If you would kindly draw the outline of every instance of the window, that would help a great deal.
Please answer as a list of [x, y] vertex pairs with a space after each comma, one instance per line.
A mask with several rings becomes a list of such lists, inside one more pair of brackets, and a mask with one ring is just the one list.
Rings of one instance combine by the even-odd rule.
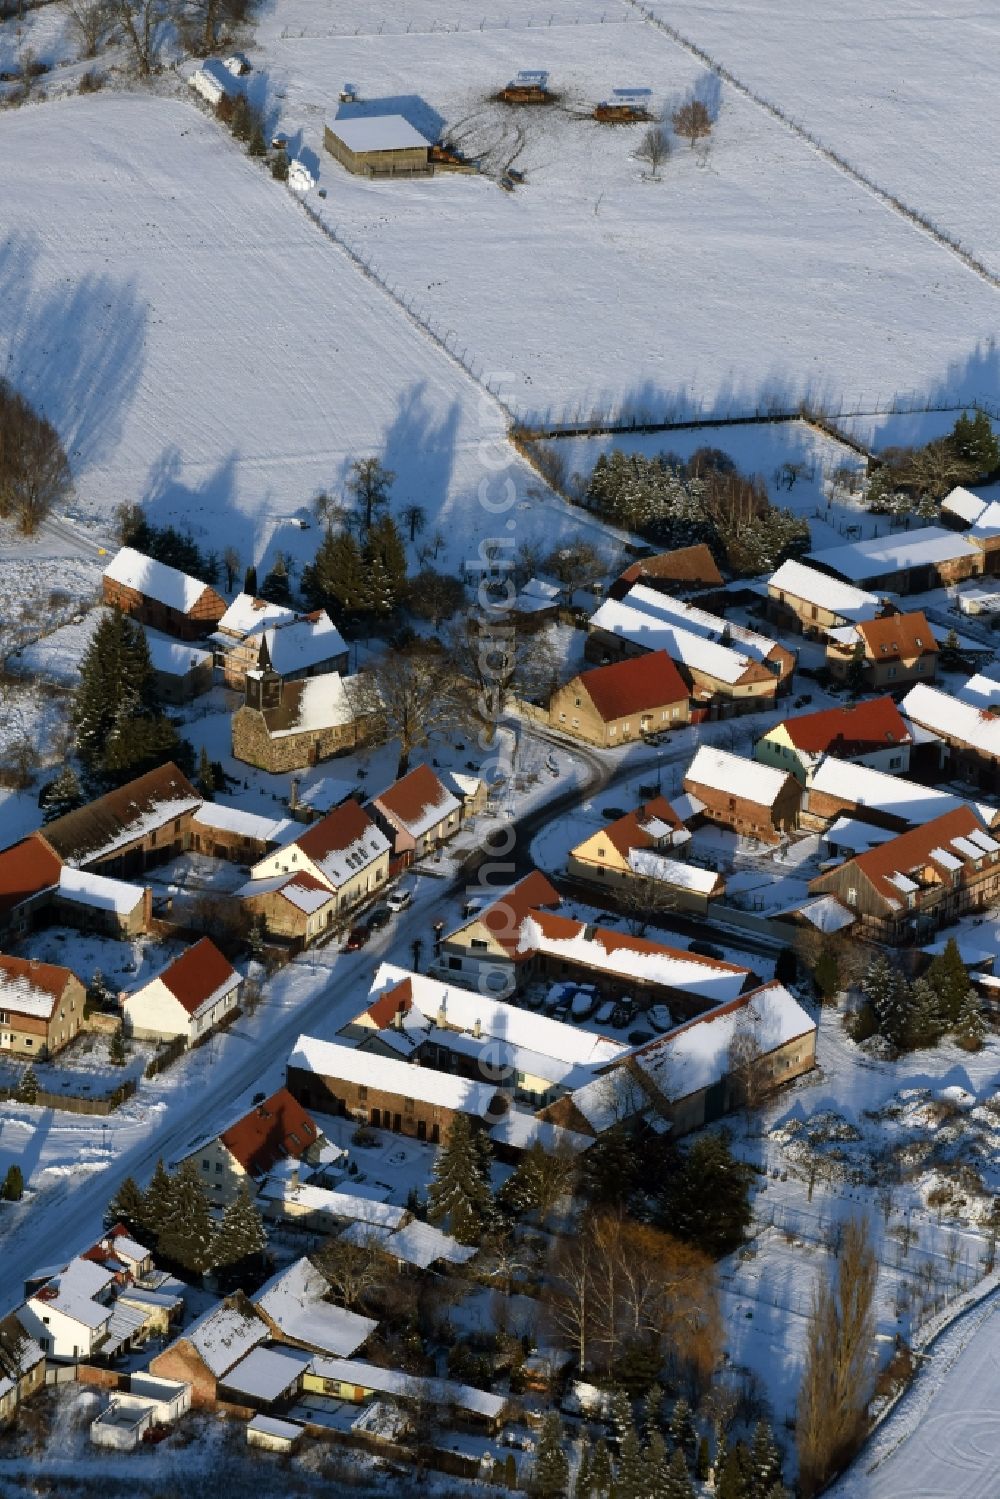
[[890, 679], [897, 677], [897, 666], [890, 666], [887, 674]]
[[367, 1100], [368, 1096], [368, 1089], [367, 1085], [359, 1085], [358, 1092], [359, 1099], [363, 1101]]
[[609, 729], [609, 736], [617, 736], [617, 725], [612, 725]]
[[478, 939], [472, 938], [470, 945], [473, 950], [486, 950], [488, 945], [486, 941], [482, 939]]
[[210, 1170], [210, 1163], [207, 1158], [203, 1158], [201, 1162], [201, 1166], [202, 1170], [206, 1171]]
[[414, 1108], [414, 1100], [411, 1098], [404, 1098], [404, 1107], [407, 1111], [412, 1112]]
[[902, 761], [900, 756], [895, 756], [890, 759], [889, 766], [890, 770], [897, 770], [901, 768]]
[[459, 957], [449, 956], [447, 962], [448, 969], [457, 970], [461, 969], [462, 965], [461, 959]]
[[581, 706], [581, 699], [577, 696], [574, 701], [574, 704], [577, 708]]
[[597, 851], [597, 857], [602, 859], [606, 857], [608, 851], [604, 848], [599, 848]]
[[223, 1166], [221, 1162], [215, 1162], [215, 1170], [216, 1174], [222, 1174]]

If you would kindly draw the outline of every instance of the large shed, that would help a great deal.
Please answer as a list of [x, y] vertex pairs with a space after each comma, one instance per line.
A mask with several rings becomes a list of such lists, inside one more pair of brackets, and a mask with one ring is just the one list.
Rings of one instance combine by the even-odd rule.
[[429, 151], [432, 143], [401, 115], [336, 118], [325, 123], [324, 143], [327, 150], [351, 173], [368, 177], [430, 175]]

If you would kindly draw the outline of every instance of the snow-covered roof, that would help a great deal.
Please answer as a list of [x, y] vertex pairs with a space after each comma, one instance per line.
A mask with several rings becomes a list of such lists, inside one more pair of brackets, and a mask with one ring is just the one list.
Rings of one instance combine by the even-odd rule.
[[975, 522], [986, 508], [987, 502], [963, 487], [957, 486], [941, 502], [941, 510], [971, 524]]
[[703, 786], [768, 807], [772, 807], [789, 780], [787, 772], [709, 745], [701, 745], [685, 774], [685, 785]]
[[629, 866], [636, 874], [703, 895], [711, 895], [719, 886], [721, 877], [718, 872], [671, 859], [653, 849], [634, 848], [630, 851], [628, 857]]
[[342, 1359], [315, 1359], [310, 1369], [317, 1377], [406, 1399], [442, 1406], [453, 1406], [490, 1419], [499, 1419], [506, 1403], [505, 1397], [449, 1380], [412, 1375], [398, 1369], [389, 1369], [361, 1362]]
[[748, 1027], [764, 1056], [798, 1037], [815, 1031], [816, 1023], [784, 986], [774, 981], [739, 1000], [686, 1023], [634, 1053], [634, 1063], [650, 1076], [659, 1091], [673, 1102], [713, 1085], [729, 1072], [729, 1050], [734, 1034]]
[[849, 849], [852, 852], [860, 852], [890, 840], [896, 835], [893, 831], [866, 822], [860, 819], [839, 816], [823, 836], [826, 841], [835, 846]]
[[958, 698], [980, 709], [1000, 708], [1000, 681], [981, 673], [969, 678], [955, 693]]
[[304, 1257], [271, 1278], [253, 1298], [256, 1306], [289, 1339], [320, 1352], [346, 1358], [365, 1342], [377, 1326], [377, 1322], [325, 1301], [329, 1288], [323, 1275]]
[[403, 1262], [425, 1270], [440, 1260], [455, 1264], [464, 1264], [476, 1254], [476, 1247], [460, 1244], [457, 1239], [428, 1223], [414, 1219], [391, 1235], [382, 1245], [386, 1251]]
[[0, 1008], [21, 1015], [48, 1020], [73, 975], [69, 969], [60, 966], [3, 954], [0, 957]]
[[320, 876], [334, 889], [338, 889], [365, 869], [391, 852], [391, 842], [354, 799], [347, 799], [324, 817], [303, 830], [296, 839], [286, 845], [279, 866], [279, 873], [296, 873], [308, 860]]
[[206, 800], [198, 809], [193, 820], [193, 825], [234, 833], [266, 843], [282, 844], [297, 837], [301, 831], [301, 825], [290, 819], [270, 819], [237, 807], [233, 807]]
[[794, 559], [788, 559], [770, 576], [768, 589], [789, 594], [808, 603], [816, 605], [846, 620], [865, 620], [876, 616], [880, 606], [880, 599], [876, 596], [818, 571]]
[[317, 675], [286, 686], [285, 691], [291, 701], [293, 691], [297, 690], [296, 712], [289, 722], [282, 721], [280, 726], [268, 724], [269, 737], [277, 739], [326, 729], [351, 723], [358, 715], [358, 704], [364, 700], [368, 689], [364, 684], [369, 680], [361, 675], [351, 678], [352, 688], [348, 687], [340, 672], [335, 671]]
[[207, 589], [207, 584], [168, 565], [158, 561], [128, 546], [123, 546], [105, 569], [104, 576], [184, 614], [193, 609]]
[[226, 1373], [225, 1382], [226, 1388], [266, 1403], [276, 1401], [292, 1386], [296, 1384], [310, 1362], [308, 1358], [298, 1357], [291, 1353], [257, 1346]]
[[[990, 711], [990, 704], [1000, 701], [985, 688], [973, 689], [972, 701], [964, 699], [971, 683], [966, 684], [962, 699], [937, 688], [921, 683], [913, 687], [902, 701], [901, 710], [917, 723], [950, 741], [958, 741], [990, 756], [1000, 756], [1000, 714]], [[989, 687], [1000, 695], [1000, 684], [989, 683]]]
[[345, 118], [337, 117], [326, 121], [327, 127], [351, 152], [360, 153], [403, 150], [430, 146], [431, 142], [398, 113], [389, 115]]
[[112, 1315], [112, 1307], [96, 1300], [114, 1282], [114, 1272], [88, 1259], [75, 1257], [31, 1298], [44, 1317], [46, 1307], [54, 1308], [69, 1318], [95, 1331], [109, 1323]]
[[978, 541], [983, 541], [995, 538], [1000, 532], [1000, 502], [994, 500], [984, 507], [966, 534], [971, 539]]
[[229, 606], [216, 626], [219, 631], [243, 637], [261, 632], [274, 624], [295, 619], [295, 611], [287, 607], [275, 604], [242, 591]]
[[264, 630], [263, 635], [272, 667], [279, 675], [286, 676], [308, 671], [325, 662], [347, 654], [347, 646], [342, 636], [324, 610], [315, 615], [295, 617]]
[[358, 780], [327, 776], [320, 779], [300, 793], [298, 801], [300, 805], [320, 814], [326, 814], [356, 794], [359, 786]]
[[330, 1190], [305, 1183], [293, 1183], [278, 1177], [269, 1177], [262, 1186], [260, 1196], [266, 1201], [278, 1203], [284, 1206], [366, 1224], [391, 1230], [399, 1227], [406, 1215], [406, 1210], [398, 1206], [359, 1195], [351, 1191], [349, 1182], [344, 1183], [345, 1190]]
[[264, 1321], [233, 1304], [221, 1303], [211, 1308], [181, 1335], [195, 1348], [205, 1365], [216, 1378], [220, 1378], [252, 1349], [269, 1338], [269, 1329]]
[[496, 1143], [526, 1151], [537, 1143], [551, 1153], [561, 1148], [577, 1154], [585, 1151], [593, 1143], [592, 1138], [543, 1120], [515, 1109], [510, 1109], [490, 1131], [490, 1138]]
[[853, 762], [840, 760], [833, 756], [825, 756], [814, 773], [809, 796], [810, 807], [817, 794], [826, 795], [858, 808], [868, 807], [912, 823], [922, 822], [969, 804], [978, 811], [989, 826], [998, 815], [998, 809], [985, 803], [971, 802], [955, 794], [921, 784]]
[[414, 768], [383, 792], [372, 799], [391, 821], [404, 829], [413, 838], [419, 838], [446, 819], [461, 813], [461, 803], [454, 794], [445, 787], [430, 767], [423, 765]]
[[980, 555], [978, 549], [957, 532], [940, 527], [929, 526], [902, 533], [880, 537], [810, 553], [807, 560], [814, 560], [850, 581], [858, 582], [903, 570]]
[[855, 916], [832, 895], [824, 895], [811, 900], [797, 908], [798, 914], [810, 923], [817, 930], [824, 933], [834, 933], [854, 924]]
[[60, 896], [77, 904], [125, 915], [134, 910], [143, 901], [144, 893], [141, 887], [93, 873], [89, 873], [64, 865], [60, 872], [58, 891]]
[[303, 1426], [297, 1422], [269, 1416], [257, 1414], [247, 1424], [247, 1431], [289, 1441], [294, 1441], [303, 1435]]
[[603, 630], [629, 640], [650, 650], [665, 650], [667, 654], [687, 667], [731, 684], [740, 681], [752, 664], [767, 660], [777, 648], [775, 642], [756, 632], [731, 623], [683, 601], [637, 583], [631, 587], [623, 600], [607, 599], [590, 619], [591, 628]]
[[151, 665], [155, 671], [165, 675], [182, 676], [197, 668], [211, 665], [212, 657], [210, 653], [191, 644], [184, 644], [167, 639], [147, 630], [146, 636]]
[[304, 1034], [299, 1036], [288, 1060], [288, 1067], [373, 1087], [395, 1094], [481, 1117], [486, 1115], [496, 1094], [495, 1086], [367, 1052], [346, 1045], [321, 1040]]
[[621, 1122], [646, 1113], [651, 1107], [651, 1096], [643, 1089], [640, 1079], [627, 1066], [619, 1065], [574, 1091], [571, 1096], [572, 1104], [597, 1135]]

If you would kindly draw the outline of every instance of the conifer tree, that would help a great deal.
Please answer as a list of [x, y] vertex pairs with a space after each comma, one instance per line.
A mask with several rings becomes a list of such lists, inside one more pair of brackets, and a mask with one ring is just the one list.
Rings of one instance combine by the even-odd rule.
[[935, 989], [926, 978], [917, 978], [910, 989], [910, 1015], [907, 1040], [912, 1047], [933, 1046], [939, 1041], [945, 1029], [941, 1003]]
[[167, 1258], [191, 1272], [201, 1275], [212, 1266], [215, 1233], [206, 1192], [194, 1162], [189, 1160], [182, 1163], [171, 1184], [171, 1211], [160, 1231], [158, 1247]]
[[36, 1103], [38, 1094], [38, 1087], [37, 1078], [33, 1066], [29, 1063], [20, 1077], [14, 1096], [17, 1102], [24, 1104], [32, 1105]]
[[206, 748], [203, 744], [199, 756], [197, 779], [198, 790], [206, 797], [211, 797], [217, 788], [214, 770]]
[[760, 1420], [755, 1427], [750, 1452], [750, 1484], [749, 1499], [767, 1499], [775, 1484], [782, 1480], [780, 1455], [770, 1427], [766, 1421]]
[[580, 1450], [580, 1459], [573, 1485], [573, 1499], [592, 1499], [592, 1492], [591, 1465], [592, 1461], [590, 1445], [585, 1437], [581, 1439]]
[[567, 1456], [563, 1446], [563, 1433], [558, 1414], [551, 1410], [544, 1417], [541, 1425], [531, 1480], [531, 1494], [537, 1499], [564, 1499], [567, 1493], [569, 1473]]
[[699, 1482], [705, 1482], [708, 1478], [711, 1467], [709, 1441], [707, 1435], [703, 1434], [700, 1439], [697, 1451], [695, 1470], [695, 1475]]
[[947, 942], [943, 952], [935, 957], [927, 970], [926, 977], [938, 996], [941, 1019], [946, 1027], [954, 1026], [968, 989], [968, 974], [955, 939], [951, 937]]
[[637, 1433], [630, 1419], [628, 1429], [620, 1445], [615, 1482], [615, 1499], [645, 1499], [643, 1454]]
[[12, 1163], [7, 1170], [0, 1195], [6, 1201], [20, 1201], [23, 1195], [24, 1185], [22, 1169], [17, 1163]]
[[631, 1403], [625, 1391], [619, 1388], [612, 1393], [609, 1412], [609, 1422], [616, 1449], [619, 1455], [628, 1435], [634, 1432], [633, 1412]]
[[673, 1499], [670, 1476], [670, 1466], [663, 1434], [657, 1429], [650, 1434], [642, 1459], [642, 1490], [647, 1499]]
[[650, 1440], [654, 1432], [661, 1432], [663, 1427], [663, 1403], [664, 1399], [662, 1387], [658, 1383], [654, 1383], [648, 1389], [643, 1401], [644, 1427], [646, 1439]]
[[62, 816], [83, 804], [84, 794], [75, 771], [71, 766], [64, 766], [57, 776], [44, 789], [40, 797], [43, 823], [48, 823]]
[[607, 1443], [604, 1438], [600, 1438], [595, 1447], [590, 1472], [591, 1489], [595, 1499], [607, 1499], [613, 1487], [612, 1465]]
[[979, 996], [973, 987], [968, 987], [954, 1026], [955, 1034], [959, 1042], [967, 1051], [979, 1051], [988, 1032]]
[[971, 479], [982, 479], [993, 473], [1000, 465], [1000, 446], [986, 412], [978, 411], [970, 418], [966, 412], [957, 419], [950, 437], [950, 443], [955, 453], [969, 465]]
[[666, 1499], [694, 1499], [694, 1493], [686, 1461], [682, 1450], [678, 1448], [673, 1453], [670, 1459], [667, 1476]]
[[282, 553], [278, 553], [260, 588], [260, 597], [276, 605], [289, 607], [292, 602], [290, 581], [287, 561]]
[[140, 1225], [149, 1243], [149, 1247], [154, 1249], [159, 1246], [161, 1236], [166, 1230], [173, 1211], [174, 1184], [164, 1165], [163, 1159], [159, 1158], [148, 1187], [143, 1195]]
[[750, 1463], [749, 1452], [743, 1442], [738, 1442], [727, 1453], [724, 1464], [720, 1470], [717, 1466], [716, 1487], [716, 1499], [748, 1499], [750, 1480]]
[[337, 623], [359, 616], [365, 607], [366, 583], [360, 548], [353, 534], [346, 530], [335, 533], [328, 528], [312, 563], [303, 570], [301, 580], [302, 592], [311, 608], [324, 608]]
[[682, 1449], [686, 1457], [694, 1451], [696, 1439], [690, 1405], [683, 1395], [676, 1400], [669, 1423], [669, 1435], [674, 1446]]
[[123, 1180], [118, 1189], [108, 1203], [104, 1215], [105, 1228], [111, 1228], [118, 1223], [124, 1224], [129, 1231], [141, 1238], [143, 1230], [144, 1196], [133, 1177], [129, 1176]]
[[879, 954], [873, 960], [862, 982], [862, 989], [871, 1007], [879, 1034], [897, 1048], [902, 1048], [906, 1042], [911, 1005], [908, 985], [902, 973], [891, 965], [883, 954]]
[[836, 956], [831, 947], [827, 945], [821, 949], [815, 963], [813, 973], [814, 980], [822, 998], [828, 1000], [837, 994], [840, 988], [840, 974]]
[[236, 1197], [226, 1208], [221, 1223], [213, 1241], [212, 1258], [214, 1264], [220, 1266], [237, 1265], [261, 1255], [267, 1247], [267, 1237], [261, 1215], [244, 1181]]
[[405, 590], [407, 570], [404, 544], [394, 521], [390, 515], [384, 514], [375, 521], [367, 532], [364, 550], [364, 561], [367, 577], [368, 605], [375, 617], [388, 617], [399, 604]]
[[103, 615], [83, 656], [72, 712], [78, 755], [89, 780], [97, 786], [118, 784], [178, 755], [181, 746], [175, 728], [158, 710], [146, 637], [140, 625], [117, 609]]
[[119, 1023], [112, 1035], [109, 1045], [109, 1059], [114, 1066], [124, 1066], [127, 1057], [123, 1025]]
[[660, 1225], [675, 1236], [695, 1245], [714, 1257], [730, 1252], [742, 1243], [752, 1216], [749, 1197], [749, 1184], [752, 1172], [746, 1163], [733, 1156], [726, 1132], [702, 1136], [680, 1154], [679, 1166], [666, 1178], [656, 1206], [656, 1217]]
[[483, 1154], [473, 1135], [473, 1127], [465, 1114], [457, 1114], [451, 1124], [446, 1142], [438, 1152], [428, 1193], [428, 1216], [431, 1222], [441, 1225], [462, 1243], [474, 1244], [479, 1241], [484, 1224], [492, 1214], [493, 1200], [488, 1181], [485, 1176]]

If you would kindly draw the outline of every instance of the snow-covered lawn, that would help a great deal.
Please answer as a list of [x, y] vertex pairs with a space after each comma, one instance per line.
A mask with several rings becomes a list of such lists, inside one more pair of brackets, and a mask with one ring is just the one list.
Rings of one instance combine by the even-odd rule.
[[[656, 108], [671, 106], [696, 87], [715, 97], [715, 78], [660, 30], [645, 23], [554, 25], [414, 34], [322, 35], [332, 0], [314, 0], [308, 40], [284, 37], [280, 8], [258, 27], [254, 87], [329, 195], [311, 204], [478, 372], [486, 371], [525, 419], [571, 418], [623, 407], [661, 419], [671, 411], [726, 413], [776, 403], [786, 410], [802, 398], [838, 408], [847, 400], [883, 401], [900, 391], [978, 393], [995, 385], [995, 359], [984, 346], [998, 326], [995, 291], [757, 107], [724, 85], [718, 97], [719, 115], [708, 151], [678, 143], [658, 182], [649, 180], [634, 155], [643, 127], [602, 127], [586, 116], [622, 80], [651, 87]], [[401, 111], [430, 133], [443, 133], [485, 165], [486, 176], [380, 183], [352, 178], [322, 150], [322, 126], [346, 78], [356, 85], [368, 111]], [[486, 101], [515, 71], [526, 66], [546, 68], [563, 102], [540, 109], [513, 109]], [[505, 194], [494, 180], [511, 161], [527, 175], [525, 185]]]

